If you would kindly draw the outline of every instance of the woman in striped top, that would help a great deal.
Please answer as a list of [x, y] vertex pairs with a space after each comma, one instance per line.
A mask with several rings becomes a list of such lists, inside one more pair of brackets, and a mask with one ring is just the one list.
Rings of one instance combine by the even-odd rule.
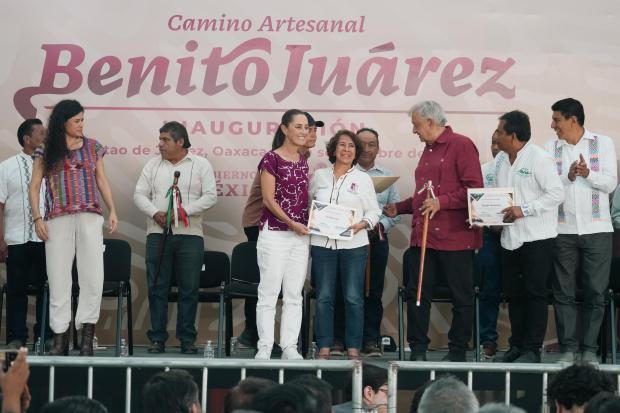
[[50, 326], [54, 332], [54, 343], [50, 355], [68, 355], [68, 330], [71, 319], [72, 264], [76, 256], [80, 293], [75, 322], [78, 329], [82, 328], [81, 356], [92, 356], [95, 325], [99, 317], [104, 278], [103, 265], [103, 240], [102, 229], [103, 219], [99, 196], [99, 191], [110, 211], [109, 221], [111, 233], [116, 231], [118, 223], [110, 187], [105, 174], [103, 159], [106, 149], [97, 141], [83, 136], [84, 109], [76, 100], [63, 100], [55, 106], [49, 118], [47, 140], [33, 153], [34, 161], [33, 174], [30, 187], [30, 203], [33, 211], [39, 211], [39, 189], [45, 176], [45, 217], [34, 217], [36, 234], [46, 243], [46, 259], [50, 290]]

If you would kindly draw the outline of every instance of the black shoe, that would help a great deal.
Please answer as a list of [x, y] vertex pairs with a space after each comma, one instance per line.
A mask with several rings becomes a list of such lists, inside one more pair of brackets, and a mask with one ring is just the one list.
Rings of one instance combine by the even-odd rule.
[[242, 345], [248, 348], [252, 348], [256, 349], [257, 347], [258, 337], [258, 333], [255, 331], [250, 330], [246, 328], [238, 338], [237, 341]]
[[448, 354], [447, 355], [443, 357], [442, 361], [445, 362], [466, 362], [467, 360], [466, 355], [466, 351], [449, 350]]
[[494, 362], [505, 363], [511, 363], [518, 359], [522, 355], [523, 351], [524, 350], [518, 347], [511, 347], [504, 355], [500, 357], [496, 357], [493, 361]]
[[53, 343], [53, 339], [50, 339], [45, 341], [45, 347], [44, 351], [47, 352], [49, 352], [51, 350]]
[[160, 341], [153, 341], [155, 342], [151, 342], [151, 344], [147, 350], [149, 354], [158, 354], [165, 353], [165, 346], [164, 342]]
[[410, 357], [410, 361], [416, 361], [420, 362], [427, 361], [426, 354], [426, 350], [416, 350], [412, 349], [411, 352]]
[[514, 363], [541, 363], [541, 361], [540, 352], [529, 348], [523, 350], [520, 357], [515, 360], [514, 359]]
[[187, 341], [185, 342], [181, 342], [181, 353], [184, 354], [197, 354], [197, 349], [195, 345], [194, 346], [194, 342]]

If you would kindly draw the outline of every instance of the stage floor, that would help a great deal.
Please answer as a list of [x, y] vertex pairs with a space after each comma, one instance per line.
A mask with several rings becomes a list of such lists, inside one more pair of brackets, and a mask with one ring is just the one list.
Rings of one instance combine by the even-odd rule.
[[[167, 346], [164, 354], [149, 354], [147, 351], [148, 346], [134, 346], [134, 353], [132, 357], [165, 358], [203, 358], [204, 347], [198, 347], [198, 354], [192, 355], [182, 354], [179, 346]], [[388, 362], [398, 360], [398, 352], [384, 352], [383, 357], [362, 357], [363, 361], [379, 366], [386, 367]], [[440, 362], [443, 357], [448, 353], [448, 350], [429, 350], [427, 353], [427, 361], [432, 362]], [[106, 347], [95, 350], [95, 356], [100, 357], [115, 357], [115, 346], [106, 346]], [[255, 350], [248, 348], [241, 348], [238, 355], [232, 358], [245, 359], [249, 360], [254, 358]], [[544, 363], [555, 363], [562, 353], [557, 352], [547, 352], [542, 361]], [[474, 351], [468, 351], [467, 356], [468, 362], [475, 362], [475, 357]], [[79, 350], [71, 350], [68, 356], [79, 356]], [[346, 360], [346, 356], [339, 357], [335, 356], [331, 360]], [[274, 352], [271, 359], [277, 359], [281, 357]], [[607, 359], [607, 363], [611, 364], [611, 353], [609, 353]], [[410, 353], [406, 350], [405, 354], [407, 362]], [[488, 359], [482, 361], [485, 362], [491, 362], [494, 360]], [[502, 356], [504, 352], [500, 351], [497, 356]], [[29, 344], [29, 350], [32, 351], [32, 346]], [[3, 344], [0, 348], [6, 348]], [[601, 356], [597, 357], [601, 362]]]

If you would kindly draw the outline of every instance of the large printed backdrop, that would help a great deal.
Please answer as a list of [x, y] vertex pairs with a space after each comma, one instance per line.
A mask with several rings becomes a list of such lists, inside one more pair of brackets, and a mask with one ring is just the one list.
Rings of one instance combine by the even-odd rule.
[[[269, 145], [282, 113], [289, 108], [306, 109], [325, 123], [310, 162], [311, 170], [327, 166], [323, 143], [339, 129], [375, 128], [380, 134], [381, 155], [376, 161], [401, 177], [397, 185], [403, 199], [414, 192], [413, 177], [423, 146], [413, 134], [405, 111], [420, 99], [435, 99], [444, 106], [453, 129], [470, 137], [479, 148], [481, 164], [491, 160], [490, 141], [500, 113], [517, 108], [530, 113], [534, 143], [541, 145], [552, 137], [550, 104], [569, 95], [582, 101], [586, 109], [586, 126], [593, 131], [616, 138], [620, 113], [620, 52], [617, 42], [620, 5], [610, 1], [576, 11], [565, 2], [522, 2], [507, 4], [484, 1], [459, 2], [393, 1], [315, 1], [303, 4], [280, 1], [172, 2], [137, 0], [90, 2], [70, 1], [56, 2], [4, 2], [0, 19], [0, 94], [3, 107], [0, 116], [0, 162], [20, 151], [15, 132], [25, 117], [48, 117], [50, 107], [63, 98], [77, 98], [87, 109], [84, 133], [109, 147], [105, 161], [121, 223], [116, 236], [131, 243], [135, 341], [144, 344], [150, 323], [145, 278], [145, 217], [132, 203], [134, 188], [143, 165], [156, 154], [158, 128], [171, 119], [186, 122], [194, 152], [212, 162], [218, 185], [218, 204], [204, 215], [205, 248], [230, 253], [236, 244], [245, 240], [241, 224], [241, 215], [258, 162]], [[405, 218], [389, 234], [391, 248], [383, 298], [385, 309], [382, 331], [397, 337], [396, 293], [401, 277], [402, 255], [408, 245], [410, 219]], [[197, 317], [198, 343], [217, 339], [217, 305], [202, 304]], [[430, 333], [435, 347], [445, 346], [451, 317], [450, 306], [434, 306]], [[116, 302], [104, 300], [98, 331], [101, 342], [114, 342]], [[498, 327], [502, 344], [509, 335], [508, 313], [502, 309]], [[243, 329], [243, 303], [237, 301], [234, 312], [235, 336]], [[177, 309], [171, 305], [169, 329], [174, 337]], [[551, 316], [546, 343], [555, 343], [555, 330]], [[33, 323], [34, 304], [31, 300], [29, 323]]]

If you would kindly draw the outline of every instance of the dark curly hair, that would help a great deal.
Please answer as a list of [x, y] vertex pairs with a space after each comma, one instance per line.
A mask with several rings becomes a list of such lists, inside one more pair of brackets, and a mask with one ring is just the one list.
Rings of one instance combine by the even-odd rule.
[[49, 117], [48, 124], [48, 132], [44, 147], [43, 159], [44, 165], [44, 174], [48, 174], [53, 170], [55, 166], [60, 166], [64, 158], [70, 155], [70, 152], [66, 142], [66, 136], [65, 123], [70, 119], [84, 111], [82, 105], [77, 100], [62, 100], [55, 105]]
[[560, 371], [547, 387], [547, 395], [569, 410], [576, 406], [582, 407], [592, 399], [598, 392], [609, 392], [613, 393], [615, 389], [614, 381], [610, 375], [604, 372], [599, 370], [588, 364], [580, 364], [576, 363], [569, 367]]
[[346, 136], [350, 137], [355, 145], [355, 157], [352, 162], [352, 166], [356, 165], [363, 151], [363, 145], [361, 141], [356, 134], [348, 130], [339, 130], [326, 144], [326, 149], [329, 161], [333, 164], [336, 162], [335, 152], [340, 140], [341, 136]]

